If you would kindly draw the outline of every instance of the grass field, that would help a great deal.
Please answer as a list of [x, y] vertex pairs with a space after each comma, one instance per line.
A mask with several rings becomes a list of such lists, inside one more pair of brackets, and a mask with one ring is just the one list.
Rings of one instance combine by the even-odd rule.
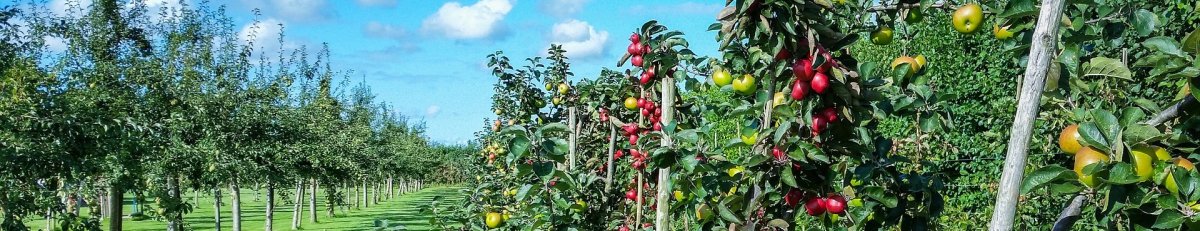
[[[460, 198], [458, 186], [435, 186], [420, 191], [398, 196], [390, 200], [381, 200], [378, 205], [357, 209], [344, 210], [340, 208], [336, 211], [335, 217], [328, 217], [324, 209], [323, 194], [318, 194], [318, 223], [310, 223], [306, 208], [302, 217], [301, 230], [372, 230], [375, 219], [388, 219], [392, 224], [401, 223], [409, 230], [434, 230], [428, 225], [430, 215], [419, 213], [419, 206], [429, 204], [435, 196], [442, 196], [447, 200], [456, 200]], [[254, 192], [250, 190], [242, 190], [242, 210], [243, 230], [264, 230], [265, 191], [257, 201], [254, 200]], [[213, 198], [209, 195], [201, 193], [196, 201], [191, 202], [196, 206], [194, 211], [185, 216], [185, 230], [214, 230]], [[290, 230], [294, 198], [278, 198], [273, 224], [275, 230]], [[164, 230], [166, 226], [165, 221], [151, 219], [139, 221], [131, 221], [126, 214], [123, 230], [139, 231]], [[223, 198], [222, 212], [222, 230], [230, 230], [232, 224], [228, 194]], [[33, 230], [44, 229], [45, 220], [30, 220], [25, 223]], [[132, 198], [126, 198], [124, 213], [129, 214], [132, 210]], [[185, 193], [184, 198], [191, 201], [192, 193]], [[442, 203], [441, 207], [451, 207], [452, 203]], [[80, 212], [87, 216], [86, 209]]]

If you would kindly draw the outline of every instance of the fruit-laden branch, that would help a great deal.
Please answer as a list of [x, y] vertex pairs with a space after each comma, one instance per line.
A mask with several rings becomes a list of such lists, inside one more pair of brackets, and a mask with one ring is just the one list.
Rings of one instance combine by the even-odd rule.
[[1019, 196], [1019, 189], [1021, 184], [1028, 156], [1028, 150], [1033, 128], [1039, 109], [1039, 104], [1046, 81], [1045, 80], [1056, 49], [1060, 19], [1063, 13], [1064, 0], [1041, 0], [1041, 9], [1038, 16], [1029, 54], [1028, 63], [1021, 86], [1018, 103], [1008, 144], [994, 210], [989, 226], [991, 231], [1007, 231], [1012, 229], [1014, 219]]
[[[1067, 206], [1063, 210], [1058, 217], [1054, 224], [1053, 231], [1065, 230], [1069, 230], [1080, 217], [1081, 208], [1088, 197], [1082, 193], [1075, 196]], [[1151, 119], [1142, 123], [1151, 126], [1157, 126], [1169, 120], [1179, 117], [1183, 108], [1194, 107], [1198, 101], [1193, 96], [1189, 95], [1179, 102], [1169, 107], [1158, 113]]]

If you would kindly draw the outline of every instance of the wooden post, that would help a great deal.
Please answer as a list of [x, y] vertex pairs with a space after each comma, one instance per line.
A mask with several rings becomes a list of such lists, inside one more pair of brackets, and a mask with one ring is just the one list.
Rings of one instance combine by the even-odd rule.
[[1019, 95], [1017, 110], [1012, 127], [1002, 174], [993, 215], [989, 226], [991, 231], [1006, 231], [1012, 229], [1021, 184], [1026, 164], [1028, 147], [1034, 123], [1038, 113], [1040, 100], [1049, 66], [1054, 60], [1055, 47], [1062, 13], [1063, 0], [1042, 0], [1041, 9], [1033, 36], [1027, 66]]
[[569, 139], [568, 169], [573, 170], [575, 166], [576, 160], [577, 138], [577, 112], [576, 107], [568, 107], [568, 117]]
[[[671, 192], [670, 177], [671, 172], [669, 166], [658, 169], [658, 191], [656, 199], [656, 208], [655, 231], [666, 231], [669, 227], [669, 200]], [[659, 122], [664, 125], [670, 124], [673, 120], [674, 108], [675, 82], [672, 76], [667, 76], [661, 80], [661, 101], [662, 117]], [[674, 144], [670, 136], [663, 135], [661, 147], [670, 147]]]
[[605, 185], [604, 193], [610, 192], [612, 183], [612, 175], [615, 170], [614, 165], [615, 160], [614, 157], [614, 153], [616, 138], [616, 127], [610, 123], [607, 125], [610, 129], [608, 149], [608, 156], [606, 168]]

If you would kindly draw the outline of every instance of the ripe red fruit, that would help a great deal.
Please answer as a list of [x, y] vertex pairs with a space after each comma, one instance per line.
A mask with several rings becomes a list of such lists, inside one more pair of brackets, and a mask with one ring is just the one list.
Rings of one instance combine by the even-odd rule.
[[629, 40], [630, 41], [635, 44], [640, 43], [640, 35], [635, 32], [630, 35]]
[[812, 59], [801, 59], [796, 61], [793, 65], [793, 73], [796, 78], [800, 81], [804, 81], [806, 82], [811, 80], [815, 72], [812, 66]]
[[627, 226], [623, 225], [617, 230], [620, 231], [630, 231], [630, 230]]
[[828, 122], [826, 118], [819, 116], [814, 116], [813, 119], [811, 129], [814, 134], [814, 136], [822, 131], [826, 128]]
[[832, 107], [825, 109], [821, 111], [820, 116], [825, 117], [828, 122], [835, 122], [838, 120], [838, 116], [836, 108]]
[[637, 160], [633, 162], [631, 166], [632, 168], [640, 170], [644, 168], [644, 164], [642, 160]]
[[637, 199], [637, 193], [634, 188], [630, 188], [626, 193], [625, 195], [627, 199], [632, 201]]
[[800, 191], [795, 189], [791, 189], [784, 197], [784, 201], [786, 205], [793, 208], [799, 204], [803, 197], [803, 193]]
[[557, 181], [555, 179], [554, 181], [550, 181], [549, 184], [549, 186], [554, 187], [556, 185]]
[[812, 197], [806, 202], [805, 207], [807, 213], [811, 216], [819, 216], [825, 213], [827, 204], [827, 199], [819, 197]]
[[635, 42], [636, 43], [631, 43], [627, 48], [627, 52], [635, 57], [639, 57], [641, 53], [641, 46]]
[[651, 52], [653, 52], [648, 44], [642, 44], [641, 51], [642, 54], [647, 54]]
[[811, 82], [811, 86], [814, 91], [818, 94], [823, 94], [829, 86], [829, 79], [825, 74], [821, 73], [816, 73], [813, 78]]
[[636, 133], [638, 129], [638, 128], [637, 124], [632, 123], [628, 123], [623, 126], [623, 129], [626, 135], [632, 135]]
[[827, 212], [840, 215], [844, 215], [846, 210], [846, 202], [845, 198], [839, 195], [832, 195], [827, 198], [826, 204], [826, 208]]
[[638, 107], [641, 108], [646, 108], [647, 102], [648, 101], [643, 98], [639, 98], [638, 101]]
[[638, 140], [638, 135], [636, 134], [631, 134], [629, 137], [630, 146], [631, 145], [636, 145]]
[[775, 56], [776, 60], [786, 60], [791, 58], [791, 54], [789, 50], [783, 49], [784, 50], [780, 50]]
[[662, 124], [656, 122], [653, 126], [653, 130], [656, 131], [661, 131], [662, 127]]
[[816, 51], [817, 51], [815, 55], [820, 55], [824, 58], [825, 62], [820, 66], [815, 70], [819, 73], [826, 73], [827, 70], [832, 67], [834, 62], [835, 62], [832, 58], [832, 56], [824, 47], [818, 46]]
[[661, 108], [660, 108], [656, 106], [654, 109], [654, 113], [655, 117], [660, 117], [662, 113], [662, 112]]
[[650, 83], [650, 82], [653, 78], [654, 77], [652, 72], [643, 72], [639, 81], [642, 85], [646, 85]]
[[613, 156], [614, 159], [619, 159], [623, 157], [624, 156], [624, 152], [621, 150], [616, 150], [616, 151]]
[[631, 62], [634, 66], [641, 67], [643, 66], [643, 58], [640, 54], [636, 54], [631, 58]]
[[793, 84], [793, 88], [791, 93], [791, 97], [795, 100], [799, 101], [804, 99], [810, 90], [810, 83], [803, 81], [797, 81]]
[[783, 154], [785, 153], [778, 148], [780, 147], [773, 147], [772, 150], [772, 154], [774, 158], [778, 161], [782, 161], [786, 160], [787, 157]]

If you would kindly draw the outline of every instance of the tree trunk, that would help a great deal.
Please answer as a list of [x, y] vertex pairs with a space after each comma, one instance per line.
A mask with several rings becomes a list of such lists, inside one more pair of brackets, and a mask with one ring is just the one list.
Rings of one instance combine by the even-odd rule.
[[392, 177], [388, 177], [387, 182], [387, 190], [388, 198], [389, 200], [393, 199], [395, 195], [393, 189], [393, 179]]
[[[179, 186], [178, 177], [173, 175], [169, 177], [167, 184], [168, 184], [169, 197], [177, 201], [182, 202], [181, 191]], [[177, 213], [180, 211], [172, 211], [170, 212], [179, 215], [177, 216], [168, 216], [167, 231], [181, 231], [181, 223], [180, 219], [182, 215]], [[118, 209], [111, 211], [120, 211]]]
[[296, 193], [292, 212], [291, 229], [295, 230], [300, 228], [300, 217], [302, 214], [303, 207], [302, 205], [304, 192], [305, 188], [302, 180], [297, 180], [296, 187]]
[[605, 174], [605, 184], [604, 193], [608, 193], [611, 192], [612, 178], [613, 173], [615, 169], [614, 163], [615, 161], [614, 157], [616, 137], [616, 127], [610, 123], [608, 126], [610, 128], [607, 161], [606, 169]]
[[316, 202], [318, 189], [318, 185], [316, 179], [311, 179], [311, 188], [312, 188], [309, 199], [309, 209], [310, 221], [313, 223], [317, 223]]
[[366, 208], [370, 206], [369, 195], [369, 189], [367, 186], [367, 182], [365, 179], [361, 184], [362, 189], [363, 207], [364, 208]]
[[570, 133], [568, 135], [569, 152], [568, 153], [568, 170], [573, 170], [575, 166], [576, 158], [576, 152], [577, 142], [576, 137], [578, 128], [576, 122], [576, 107], [568, 107], [568, 118], [567, 125]]
[[1025, 169], [1029, 142], [1038, 111], [1046, 76], [1055, 52], [1056, 39], [1062, 15], [1063, 0], [1042, 0], [1041, 8], [1034, 33], [1027, 67], [1021, 87], [1017, 109], [1010, 135], [1005, 161], [996, 199], [996, 204], [989, 227], [993, 231], [1011, 231], [1019, 197], [1019, 190]]
[[107, 214], [110, 220], [109, 223], [109, 230], [122, 230], [122, 209], [123, 193], [121, 188], [115, 182], [108, 188], [108, 203]]
[[231, 185], [231, 197], [232, 229], [234, 231], [241, 231], [241, 217], [240, 192], [240, 188], [236, 182]]
[[[273, 215], [275, 204], [275, 189], [274, 185], [268, 182], [267, 189], [267, 200], [266, 204], [264, 226], [266, 231], [273, 231], [273, 223], [274, 213]], [[256, 190], [256, 196], [258, 191]]]
[[260, 194], [262, 189], [261, 184], [262, 183], [255, 183], [254, 193], [254, 201], [256, 201], [256, 202], [260, 200]]
[[215, 224], [214, 226], [216, 231], [221, 231], [221, 200], [222, 198], [220, 188], [216, 187], [213, 194], [214, 208], [214, 218]]
[[375, 192], [373, 199], [374, 197], [374, 203], [377, 204], [378, 204], [380, 200], [381, 188], [382, 184], [381, 184], [377, 182], [375, 184], [374, 182], [375, 189], [374, 194]]

